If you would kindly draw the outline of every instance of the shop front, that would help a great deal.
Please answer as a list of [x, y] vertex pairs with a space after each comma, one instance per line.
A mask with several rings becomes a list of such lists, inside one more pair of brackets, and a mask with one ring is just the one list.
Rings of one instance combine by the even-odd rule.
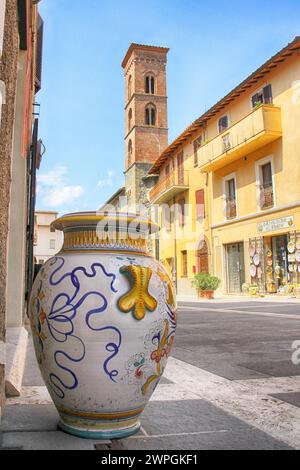
[[258, 223], [257, 228], [260, 236], [249, 239], [249, 271], [252, 287], [257, 287], [259, 293], [289, 293], [297, 290], [300, 285], [300, 231], [293, 229], [294, 223], [293, 217], [290, 216]]

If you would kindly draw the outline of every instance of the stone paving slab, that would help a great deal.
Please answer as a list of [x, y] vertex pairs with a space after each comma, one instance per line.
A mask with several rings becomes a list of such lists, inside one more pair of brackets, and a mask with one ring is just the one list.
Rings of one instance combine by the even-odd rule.
[[256, 431], [250, 431], [242, 433], [238, 432], [224, 431], [226, 432], [217, 432], [179, 435], [173, 436], [165, 436], [135, 439], [124, 439], [124, 445], [130, 450], [140, 449], [144, 450], [231, 450], [292, 450], [288, 446], [281, 442], [272, 440], [266, 434], [262, 435]]
[[[150, 402], [142, 416], [142, 429], [138, 434], [122, 441], [127, 449], [175, 449], [179, 450], [202, 449], [289, 449], [287, 445], [279, 441], [223, 411], [205, 400], [182, 400], [176, 401]], [[2, 427], [3, 433], [2, 448], [21, 448], [25, 450], [91, 450], [98, 441], [90, 439], [89, 440], [73, 437], [56, 429], [58, 417], [54, 406], [42, 405], [24, 406], [10, 406]]]
[[199, 368], [173, 358], [170, 358], [165, 372], [166, 376], [176, 384], [186, 390], [192, 391], [199, 399], [203, 399], [214, 405], [219, 409], [240, 420], [244, 423], [254, 427], [280, 441], [284, 441], [288, 445], [296, 449], [300, 449], [300, 409], [264, 393], [264, 386], [262, 390], [258, 387], [254, 388], [251, 384], [247, 387], [247, 381], [240, 382], [228, 380]]
[[299, 374], [300, 366], [296, 367], [292, 362], [290, 358], [288, 360], [282, 361], [265, 361], [249, 362], [238, 364], [241, 366], [266, 375], [278, 377], [283, 377], [298, 376]]
[[43, 386], [44, 382], [41, 376], [37, 361], [36, 362], [34, 348], [31, 335], [30, 333], [28, 342], [27, 355], [25, 364], [25, 368], [23, 380], [22, 386]]
[[175, 358], [179, 359], [195, 366], [213, 373], [229, 380], [237, 380], [261, 378], [267, 377], [268, 375], [256, 370], [251, 369], [234, 363], [230, 364], [220, 353], [214, 355], [206, 356], [205, 351], [201, 352], [201, 350], [193, 351], [188, 350], [183, 347], [176, 347], [176, 344], [171, 355]]
[[81, 439], [67, 434], [60, 431], [52, 431], [42, 432], [7, 432], [3, 434], [2, 446], [7, 449], [12, 448], [21, 448], [24, 450], [94, 450], [95, 440]]
[[285, 402], [295, 406], [298, 408], [300, 408], [300, 392], [289, 392], [287, 393], [282, 393], [272, 394], [272, 396]]
[[10, 431], [57, 431], [57, 424], [59, 420], [59, 416], [54, 405], [31, 405], [25, 404], [21, 405], [6, 406], [4, 412], [1, 425], [1, 429], [3, 432]]

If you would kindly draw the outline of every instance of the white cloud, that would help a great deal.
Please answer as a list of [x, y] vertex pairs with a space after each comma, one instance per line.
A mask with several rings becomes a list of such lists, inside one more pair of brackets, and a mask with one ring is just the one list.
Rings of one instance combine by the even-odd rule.
[[42, 173], [38, 175], [38, 195], [42, 202], [47, 207], [56, 208], [65, 204], [70, 204], [83, 195], [84, 191], [83, 187], [79, 185], [72, 186], [68, 184], [68, 168], [63, 165], [57, 165], [55, 168], [46, 173]]
[[41, 185], [46, 186], [57, 186], [63, 182], [67, 173], [67, 167], [63, 165], [57, 165], [54, 169], [49, 171], [50, 172], [39, 174], [38, 176], [38, 180]]
[[102, 188], [106, 186], [110, 187], [111, 186], [113, 185], [113, 181], [114, 171], [110, 170], [107, 173], [107, 177], [98, 181], [97, 186], [98, 188]]
[[66, 186], [62, 187], [53, 188], [42, 198], [44, 204], [50, 207], [55, 207], [60, 206], [67, 203], [72, 203], [76, 199], [80, 197], [84, 192], [83, 188], [80, 186]]

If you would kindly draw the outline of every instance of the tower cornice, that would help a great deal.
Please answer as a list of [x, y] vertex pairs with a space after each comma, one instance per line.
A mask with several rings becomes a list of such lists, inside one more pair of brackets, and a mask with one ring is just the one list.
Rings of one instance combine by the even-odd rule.
[[149, 45], [145, 45], [134, 43], [132, 43], [127, 51], [127, 52], [123, 60], [121, 66], [122, 64], [123, 69], [125, 69], [129, 59], [134, 51], [138, 51], [153, 52], [157, 53], [160, 52], [166, 54], [168, 53], [169, 49], [170, 48], [165, 47]]

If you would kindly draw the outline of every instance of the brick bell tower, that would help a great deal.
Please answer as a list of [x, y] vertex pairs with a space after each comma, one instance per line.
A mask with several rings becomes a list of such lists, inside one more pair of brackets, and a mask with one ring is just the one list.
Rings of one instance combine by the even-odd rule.
[[144, 179], [151, 167], [168, 144], [166, 77], [166, 68], [168, 48], [143, 45], [132, 43], [129, 48], [122, 63], [125, 77], [125, 121], [126, 125], [125, 138], [125, 189], [128, 200], [128, 207], [133, 209], [136, 204], [142, 204], [149, 205], [147, 198], [148, 189]]

